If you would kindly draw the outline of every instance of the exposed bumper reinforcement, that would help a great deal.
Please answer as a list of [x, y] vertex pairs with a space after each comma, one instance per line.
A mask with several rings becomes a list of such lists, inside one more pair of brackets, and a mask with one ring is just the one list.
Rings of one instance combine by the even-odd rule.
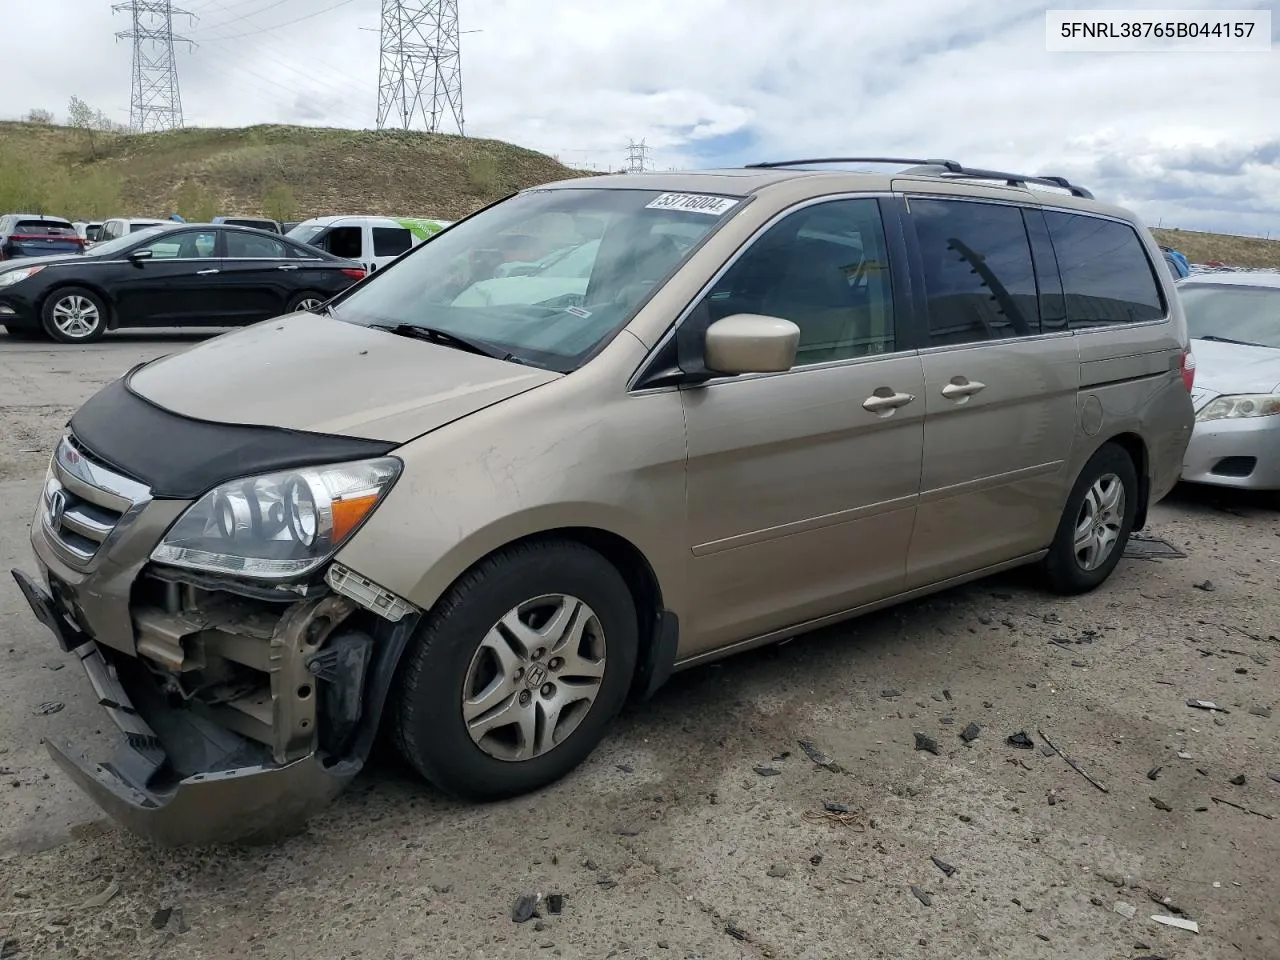
[[98, 702], [121, 732], [120, 742], [111, 761], [97, 763], [69, 744], [45, 741], [51, 757], [104, 811], [132, 831], [165, 846], [195, 845], [219, 842], [263, 842], [301, 828], [309, 816], [330, 803], [363, 766], [357, 759], [328, 766], [315, 754], [283, 765], [254, 765], [194, 774], [158, 790], [147, 786], [167, 760], [158, 737], [131, 701], [123, 685], [96, 642], [73, 626], [39, 584], [17, 570], [13, 575], [37, 618], [54, 632], [60, 646], [78, 657]]

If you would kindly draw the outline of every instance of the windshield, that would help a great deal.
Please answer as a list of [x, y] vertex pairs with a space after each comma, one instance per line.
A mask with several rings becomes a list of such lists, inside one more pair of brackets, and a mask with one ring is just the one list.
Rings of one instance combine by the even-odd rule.
[[288, 231], [285, 236], [303, 243], [310, 243], [310, 241], [326, 228], [323, 224], [317, 225], [307, 225], [299, 225]]
[[339, 319], [370, 326], [408, 325], [434, 328], [530, 363], [565, 372], [575, 369], [597, 346], [628, 322], [645, 298], [679, 266], [693, 248], [740, 205], [737, 199], [625, 189], [574, 189], [533, 190], [503, 202], [443, 232], [342, 299], [332, 311]]
[[92, 254], [96, 257], [104, 256], [111, 257], [131, 248], [135, 245], [144, 242], [151, 236], [157, 235], [170, 228], [159, 226], [152, 226], [142, 230], [138, 230], [114, 239], [97, 244], [92, 249]]
[[1178, 287], [1187, 320], [1190, 336], [1194, 339], [1215, 338], [1280, 348], [1280, 288], [1206, 284], [1183, 284]]

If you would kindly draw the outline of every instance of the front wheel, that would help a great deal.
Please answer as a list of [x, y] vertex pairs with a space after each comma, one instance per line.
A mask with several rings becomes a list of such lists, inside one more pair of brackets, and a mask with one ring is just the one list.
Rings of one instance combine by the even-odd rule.
[[1101, 447], [1084, 466], [1069, 497], [1051, 548], [1044, 561], [1044, 571], [1051, 589], [1062, 594], [1077, 594], [1093, 590], [1107, 579], [1119, 561], [1132, 529], [1138, 503], [1138, 483], [1136, 469], [1128, 453], [1117, 444], [1109, 443]]
[[630, 591], [622, 576], [601, 554], [571, 541], [542, 541], [519, 545], [495, 554], [464, 575], [434, 607], [404, 658], [395, 705], [395, 738], [406, 759], [438, 789], [468, 800], [497, 800], [538, 789], [566, 775], [589, 755], [624, 704], [635, 668], [638, 639], [637, 615]]
[[43, 305], [41, 315], [44, 331], [54, 340], [61, 343], [85, 343], [95, 341], [102, 337], [107, 327], [107, 311], [104, 303], [94, 291], [78, 287], [63, 287], [50, 294]]
[[293, 296], [288, 304], [286, 312], [290, 313], [299, 312], [313, 312], [319, 309], [327, 299], [321, 295], [313, 292], [302, 292]]

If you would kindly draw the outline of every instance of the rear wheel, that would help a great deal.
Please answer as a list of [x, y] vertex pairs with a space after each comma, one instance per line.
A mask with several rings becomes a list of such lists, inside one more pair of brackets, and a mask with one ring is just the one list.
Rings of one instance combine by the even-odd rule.
[[1108, 443], [1095, 452], [1082, 470], [1069, 497], [1053, 543], [1044, 562], [1044, 570], [1051, 589], [1064, 594], [1078, 594], [1094, 589], [1106, 580], [1119, 562], [1133, 526], [1138, 502], [1138, 485], [1136, 469], [1128, 453], [1116, 444]]
[[294, 296], [289, 302], [286, 312], [312, 312], [318, 309], [328, 298], [314, 292], [302, 292]]
[[95, 292], [80, 287], [65, 287], [54, 291], [46, 299], [41, 312], [44, 331], [55, 341], [63, 343], [84, 343], [98, 340], [105, 333], [107, 326], [107, 311], [104, 303]]
[[404, 659], [395, 706], [395, 737], [402, 753], [423, 776], [444, 791], [466, 799], [494, 800], [535, 790], [566, 775], [590, 754], [625, 701], [636, 663], [638, 630], [635, 606], [625, 580], [605, 558], [589, 548], [570, 541], [543, 541], [516, 546], [493, 555], [461, 578], [434, 607]]
[[9, 338], [18, 341], [38, 341], [46, 338], [45, 332], [40, 328], [17, 327], [6, 325], [3, 328]]

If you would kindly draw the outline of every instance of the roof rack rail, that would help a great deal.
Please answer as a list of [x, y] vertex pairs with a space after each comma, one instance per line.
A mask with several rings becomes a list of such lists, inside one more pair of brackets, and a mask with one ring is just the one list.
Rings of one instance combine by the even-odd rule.
[[1070, 182], [1066, 177], [1042, 175], [1035, 176], [976, 168], [968, 168], [955, 161], [943, 159], [920, 160], [907, 158], [879, 157], [832, 157], [747, 164], [748, 169], [770, 169], [823, 164], [848, 163], [880, 163], [908, 166], [902, 173], [909, 175], [932, 176], [945, 178], [1001, 181], [1010, 186], [1025, 187], [1032, 183], [1067, 190], [1071, 195], [1085, 199], [1094, 199], [1094, 195], [1088, 190]]

